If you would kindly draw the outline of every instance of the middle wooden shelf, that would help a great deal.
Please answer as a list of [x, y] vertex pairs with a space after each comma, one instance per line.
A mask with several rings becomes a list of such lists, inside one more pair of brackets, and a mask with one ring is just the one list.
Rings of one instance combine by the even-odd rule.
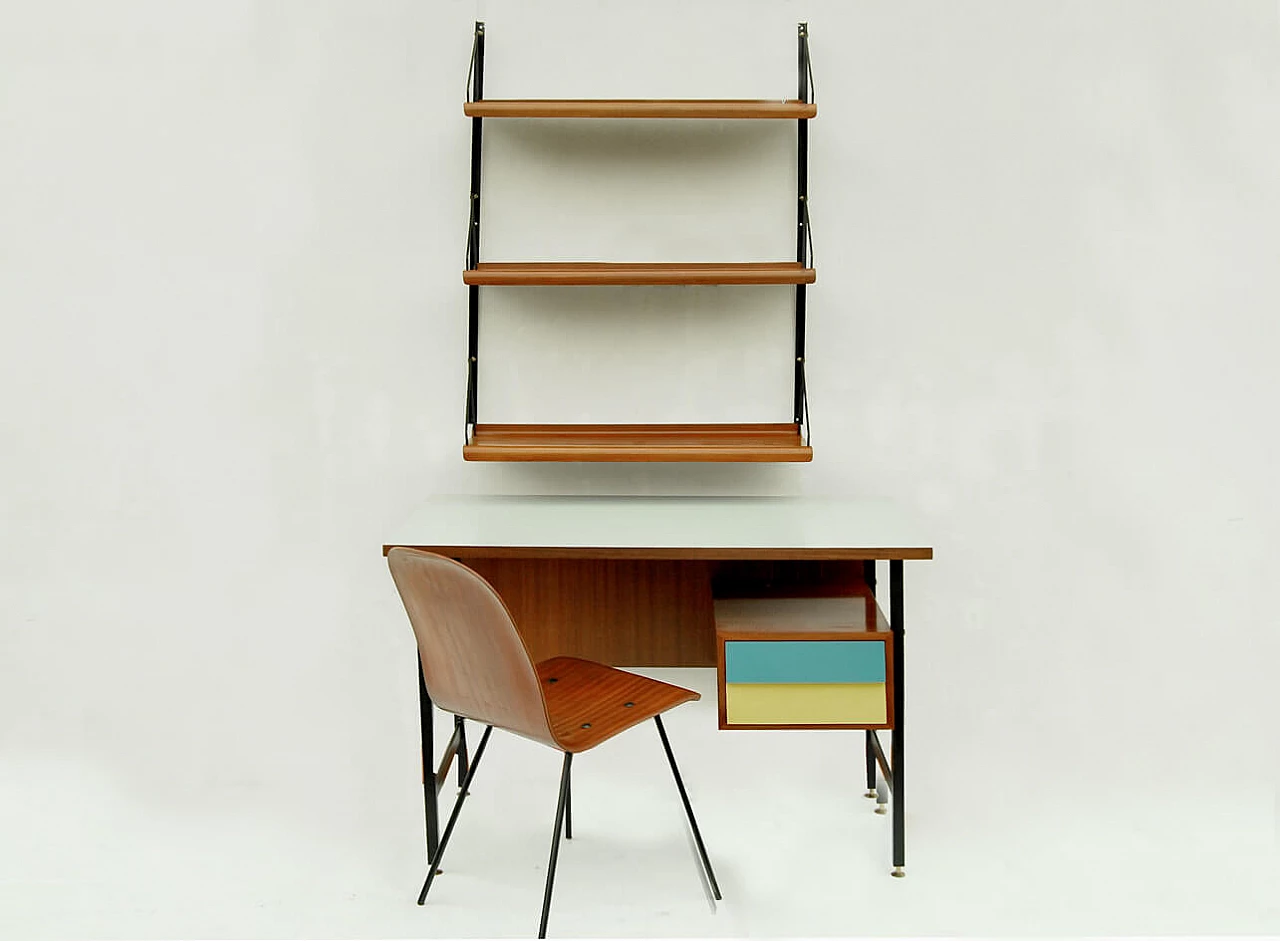
[[671, 263], [551, 262], [481, 262], [463, 272], [464, 283], [471, 285], [755, 285], [772, 284], [793, 285], [814, 283], [817, 271], [799, 262], [777, 262]]

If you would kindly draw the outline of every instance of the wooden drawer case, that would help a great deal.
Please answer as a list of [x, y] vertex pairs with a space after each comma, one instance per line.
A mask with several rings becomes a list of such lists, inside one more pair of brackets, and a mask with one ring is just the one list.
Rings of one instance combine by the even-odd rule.
[[718, 661], [719, 724], [721, 729], [839, 728], [892, 729], [892, 646], [887, 623], [868, 592], [851, 597], [732, 599], [715, 601]]

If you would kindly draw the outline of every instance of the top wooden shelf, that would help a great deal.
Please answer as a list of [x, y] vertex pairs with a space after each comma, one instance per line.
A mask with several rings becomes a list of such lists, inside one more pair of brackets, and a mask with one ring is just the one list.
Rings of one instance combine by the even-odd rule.
[[464, 102], [464, 112], [468, 117], [495, 118], [630, 118], [665, 119], [810, 119], [817, 115], [816, 103], [793, 100], [703, 99], [484, 99]]

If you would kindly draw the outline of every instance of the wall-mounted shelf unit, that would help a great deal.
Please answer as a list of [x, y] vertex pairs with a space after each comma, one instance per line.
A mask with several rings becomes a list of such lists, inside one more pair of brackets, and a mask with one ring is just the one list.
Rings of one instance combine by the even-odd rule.
[[[807, 190], [808, 120], [817, 115], [812, 91], [807, 24], [798, 26], [798, 96], [794, 99], [770, 100], [726, 99], [485, 99], [483, 93], [484, 23], [476, 22], [466, 115], [472, 119], [471, 185], [466, 268], [462, 274], [469, 293], [468, 352], [465, 459], [470, 461], [641, 462], [803, 462], [812, 460], [805, 381], [805, 286], [814, 282]], [[615, 262], [480, 262], [482, 133], [484, 118], [681, 119], [768, 119], [797, 121], [797, 154], [796, 259], [772, 262], [635, 263]], [[482, 424], [478, 422], [479, 327], [479, 287], [484, 286], [545, 286], [551, 285], [794, 285], [795, 296], [794, 391], [791, 423], [645, 424]]]

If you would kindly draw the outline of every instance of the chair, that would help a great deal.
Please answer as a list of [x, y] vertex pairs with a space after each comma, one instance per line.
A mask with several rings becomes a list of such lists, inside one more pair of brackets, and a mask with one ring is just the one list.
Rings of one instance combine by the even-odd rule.
[[557, 657], [534, 664], [506, 606], [491, 585], [468, 567], [432, 552], [394, 547], [388, 554], [390, 570], [416, 636], [423, 674], [432, 701], [444, 710], [486, 725], [432, 860], [417, 903], [423, 905], [493, 728], [503, 729], [561, 751], [564, 757], [538, 938], [545, 938], [562, 826], [568, 839], [572, 837], [570, 774], [572, 757], [650, 718], [654, 720], [690, 824], [699, 860], [716, 900], [721, 895], [661, 719], [661, 713], [701, 696], [696, 692], [575, 657]]

